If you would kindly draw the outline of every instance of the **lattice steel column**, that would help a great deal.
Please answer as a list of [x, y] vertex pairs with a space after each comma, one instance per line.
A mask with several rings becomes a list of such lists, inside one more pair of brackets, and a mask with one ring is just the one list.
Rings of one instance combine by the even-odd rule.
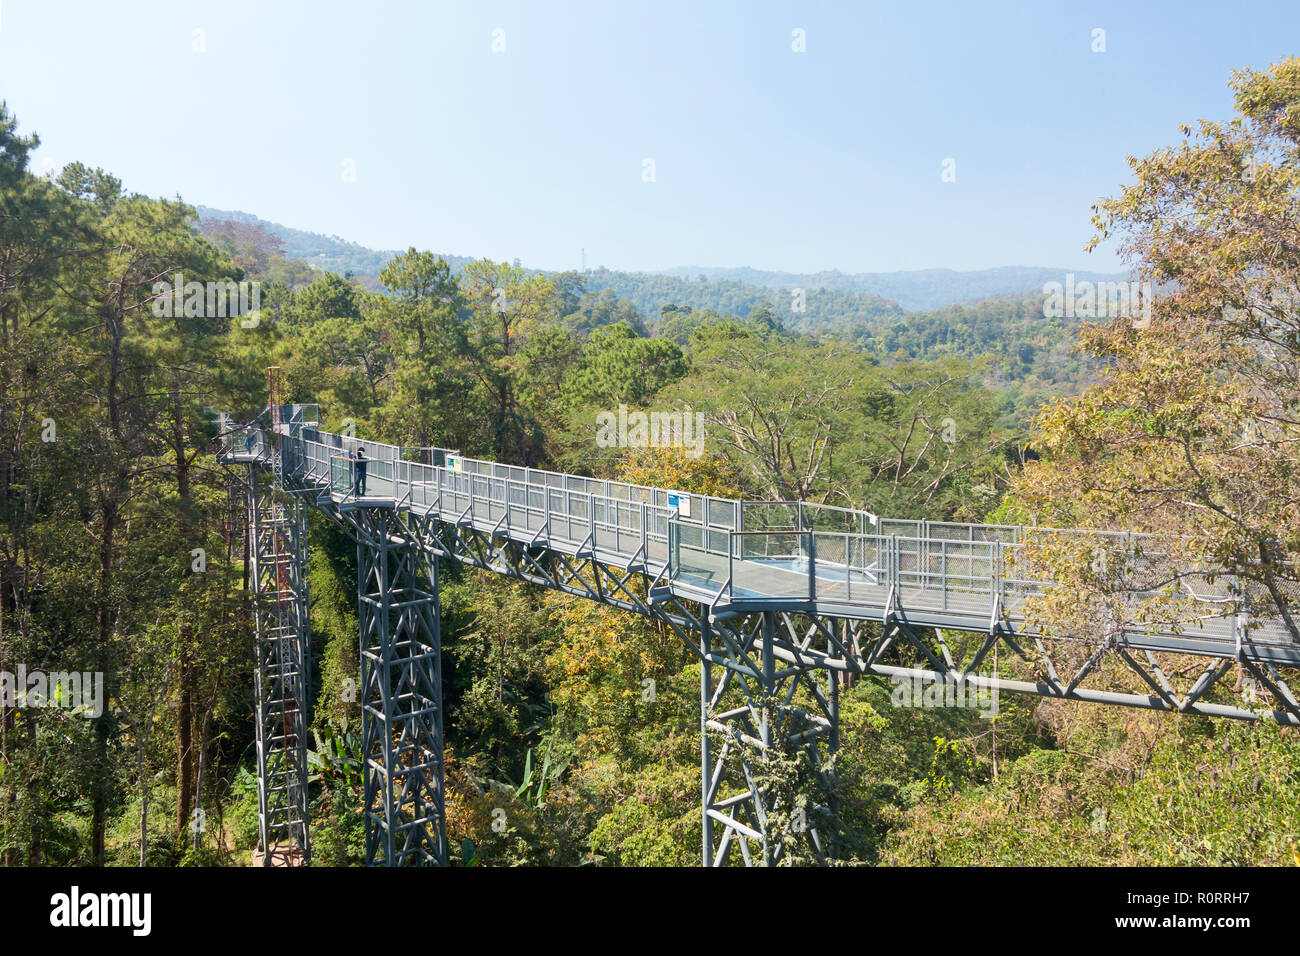
[[256, 659], [254, 675], [256, 706], [256, 740], [259, 798], [259, 839], [264, 865], [310, 861], [307, 743], [306, 732], [309, 687], [310, 641], [306, 568], [306, 519], [299, 500], [278, 498], [268, 470], [252, 462], [248, 466], [249, 587], [253, 610]]
[[443, 792], [443, 741], [437, 560], [414, 539], [392, 507], [366, 507], [348, 511], [358, 541], [358, 596], [367, 864], [372, 865], [445, 865], [447, 860]]
[[791, 615], [764, 611], [744, 617], [711, 621], [701, 632], [704, 659], [701, 679], [704, 864], [712, 867], [740, 861], [747, 865], [787, 865], [824, 862], [832, 853], [838, 827], [831, 760], [838, 737], [838, 699], [834, 676], [805, 653], [827, 634], [816, 621], [801, 635]]

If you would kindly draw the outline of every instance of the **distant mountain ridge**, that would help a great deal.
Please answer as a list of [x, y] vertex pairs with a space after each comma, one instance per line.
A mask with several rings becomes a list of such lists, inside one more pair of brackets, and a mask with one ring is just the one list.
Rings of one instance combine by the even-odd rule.
[[[1076, 281], [1122, 280], [1124, 274], [1041, 267], [1011, 266], [964, 272], [948, 269], [846, 274], [835, 269], [811, 274], [761, 270], [748, 267], [706, 267], [684, 266], [656, 272], [634, 272], [599, 268], [587, 272], [589, 290], [613, 289], [615, 294], [632, 302], [648, 318], [656, 318], [662, 305], [670, 303], [746, 315], [750, 309], [763, 304], [790, 316], [786, 324], [822, 328], [901, 318], [908, 311], [926, 311], [989, 298], [1022, 297], [1039, 293], [1047, 282], [1063, 282], [1067, 272], [1073, 271]], [[326, 236], [267, 221], [247, 212], [222, 210], [199, 205], [199, 220], [228, 220], [260, 226], [284, 241], [286, 258], [300, 259], [316, 269], [359, 276], [370, 285], [386, 263], [403, 250], [373, 250], [337, 236]], [[806, 313], [791, 314], [788, 304], [795, 289], [804, 289], [808, 300]], [[440, 253], [456, 274], [476, 257]]]
[[[224, 210], [198, 205], [196, 209], [200, 220], [226, 220], [260, 226], [284, 241], [286, 258], [299, 259], [318, 269], [342, 274], [350, 272], [358, 276], [376, 276], [387, 262], [406, 250], [374, 250], [336, 236], [329, 236], [297, 229], [263, 219], [247, 212]], [[474, 258], [441, 253], [455, 273]]]

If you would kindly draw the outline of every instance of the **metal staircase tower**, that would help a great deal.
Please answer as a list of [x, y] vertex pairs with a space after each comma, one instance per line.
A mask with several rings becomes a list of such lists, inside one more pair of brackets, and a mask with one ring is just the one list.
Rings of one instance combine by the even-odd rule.
[[[309, 789], [307, 749], [311, 683], [310, 678], [311, 657], [307, 563], [307, 521], [301, 497], [285, 493], [280, 448], [280, 408], [272, 405], [270, 433], [250, 421], [236, 427], [224, 413], [219, 418], [219, 460], [237, 477], [245, 498], [247, 587], [253, 628], [255, 741], [258, 794], [258, 849], [261, 865], [304, 865], [310, 862]], [[270, 371], [271, 396], [279, 396], [278, 368]]]
[[280, 500], [265, 466], [251, 462], [247, 466], [249, 566], [248, 577], [253, 619], [256, 660], [254, 674], [260, 848], [264, 865], [307, 863], [310, 858], [308, 814], [307, 713], [309, 702], [310, 639], [306, 569], [306, 522], [303, 507], [297, 499]]

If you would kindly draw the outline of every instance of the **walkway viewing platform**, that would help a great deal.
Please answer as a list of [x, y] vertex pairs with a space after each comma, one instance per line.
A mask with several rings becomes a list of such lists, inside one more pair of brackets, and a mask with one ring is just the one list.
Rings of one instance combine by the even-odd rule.
[[[1025, 599], [1054, 585], [1017, 577], [1014, 558], [1031, 534], [1072, 534], [1126, 553], [1141, 536], [1091, 531], [1054, 531], [1006, 526], [890, 519], [864, 511], [790, 501], [740, 501], [467, 458], [450, 449], [399, 447], [323, 431], [315, 424], [315, 406], [287, 406], [278, 441], [285, 490], [310, 493], [320, 506], [394, 508], [581, 559], [588, 557], [647, 576], [652, 601], [671, 595], [705, 604], [715, 618], [768, 610], [815, 613], [844, 618], [883, 621], [890, 613], [903, 613], [912, 624], [985, 633], [998, 621], [1019, 634], [1029, 630], [1022, 609]], [[1188, 576], [1181, 585], [1196, 604], [1196, 619], [1177, 628], [1128, 630], [1124, 643], [1133, 649], [1300, 665], [1300, 650], [1277, 620], [1246, 621], [1236, 608], [1223, 577]], [[274, 444], [267, 429], [223, 428], [223, 460], [271, 463]], [[365, 487], [361, 494], [354, 455], [365, 449]], [[1159, 557], [1159, 538], [1144, 538], [1145, 560]]]

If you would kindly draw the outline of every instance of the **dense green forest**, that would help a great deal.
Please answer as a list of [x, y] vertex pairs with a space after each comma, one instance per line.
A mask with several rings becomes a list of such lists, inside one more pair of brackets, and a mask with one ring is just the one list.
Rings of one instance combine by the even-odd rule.
[[[1044, 317], [1042, 294], [1010, 295], [910, 314], [893, 303], [857, 293], [810, 287], [796, 312], [792, 295], [734, 281], [688, 281], [661, 275], [626, 273], [599, 269], [585, 273], [572, 271], [549, 274], [561, 297], [562, 324], [570, 331], [585, 334], [598, 327], [623, 322], [638, 334], [669, 338], [685, 349], [699, 325], [746, 319], [829, 342], [846, 342], [886, 364], [945, 357], [988, 359], [984, 373], [999, 395], [1001, 424], [1012, 428], [1025, 425], [1037, 408], [1050, 396], [1076, 393], [1093, 380], [1096, 361], [1075, 348], [1079, 324], [1076, 319]], [[241, 219], [200, 218], [202, 235], [226, 252], [243, 273], [299, 292], [317, 278], [315, 269], [293, 255], [274, 224], [274, 230], [240, 213]], [[351, 284], [378, 291], [384, 290], [377, 274], [349, 276]], [[455, 276], [472, 260], [442, 257]]]
[[[4, 705], [0, 714], [0, 856], [12, 864], [247, 864], [256, 841], [257, 790], [252, 774], [252, 638], [246, 609], [242, 498], [214, 457], [215, 409], [255, 412], [266, 404], [266, 367], [281, 367], [286, 400], [319, 403], [325, 426], [396, 444], [454, 447], [474, 456], [707, 493], [851, 505], [894, 517], [1014, 521], [1215, 536], [1221, 566], [1274, 588], [1279, 610], [1296, 607], [1300, 558], [1299, 375], [1300, 59], [1235, 77], [1237, 119], [1186, 130], [1183, 143], [1133, 163], [1134, 184], [1097, 207], [1097, 234], [1120, 236], [1136, 269], [1164, 289], [1149, 328], [1115, 315], [1094, 323], [1044, 318], [1041, 298], [1001, 298], [916, 314], [864, 292], [819, 289], [793, 314], [788, 297], [731, 280], [711, 283], [659, 275], [540, 273], [490, 259], [456, 263], [414, 248], [384, 261], [374, 290], [350, 275], [306, 267], [289, 246], [255, 223], [198, 219], [191, 205], [133, 194], [109, 172], [74, 163], [47, 177], [28, 169], [37, 138], [0, 106], [0, 667], [102, 672], [108, 704], [99, 715]], [[844, 686], [837, 774], [845, 862], [893, 864], [1300, 864], [1300, 743], [1277, 727], [1005, 696], [995, 717], [974, 709], [893, 707], [889, 681], [868, 677]], [[699, 666], [674, 634], [653, 621], [452, 564], [442, 569], [448, 842], [474, 864], [694, 865], [700, 854]], [[314, 515], [311, 536], [313, 865], [361, 863], [359, 707], [345, 687], [358, 676], [354, 543]], [[698, 410], [706, 423], [705, 451], [603, 448], [594, 441], [597, 413], [620, 406]], [[160, 312], [157, 283], [180, 272], [187, 281], [261, 282], [257, 320]], [[1087, 570], [1060, 566], [1059, 576], [1077, 586], [1042, 614], [1060, 629], [1088, 627], [1096, 590]], [[502, 802], [512, 809], [504, 832], [491, 823]]]
[[795, 331], [816, 332], [862, 324], [869, 324], [903, 319], [907, 312], [895, 302], [873, 295], [814, 286], [773, 289], [731, 279], [686, 278], [656, 273], [629, 273], [600, 268], [584, 274], [588, 287], [594, 289], [609, 289], [619, 298], [627, 300], [643, 313], [653, 315], [669, 304], [738, 315], [747, 315], [755, 309], [767, 309], [780, 318], [783, 325]]
[[[955, 303], [996, 297], [1042, 288], [1045, 282], [1059, 281], [1061, 270], [1036, 267], [1004, 267], [965, 272], [948, 269], [933, 269], [886, 273], [866, 273], [848, 274], [835, 270], [812, 273], [795, 273], [743, 268], [694, 267], [688, 266], [666, 270], [666, 274], [689, 279], [726, 280], [782, 290], [797, 288], [822, 289], [880, 297], [894, 301], [908, 310], [927, 311]], [[1124, 277], [1081, 271], [1076, 274], [1079, 280], [1094, 281]]]

